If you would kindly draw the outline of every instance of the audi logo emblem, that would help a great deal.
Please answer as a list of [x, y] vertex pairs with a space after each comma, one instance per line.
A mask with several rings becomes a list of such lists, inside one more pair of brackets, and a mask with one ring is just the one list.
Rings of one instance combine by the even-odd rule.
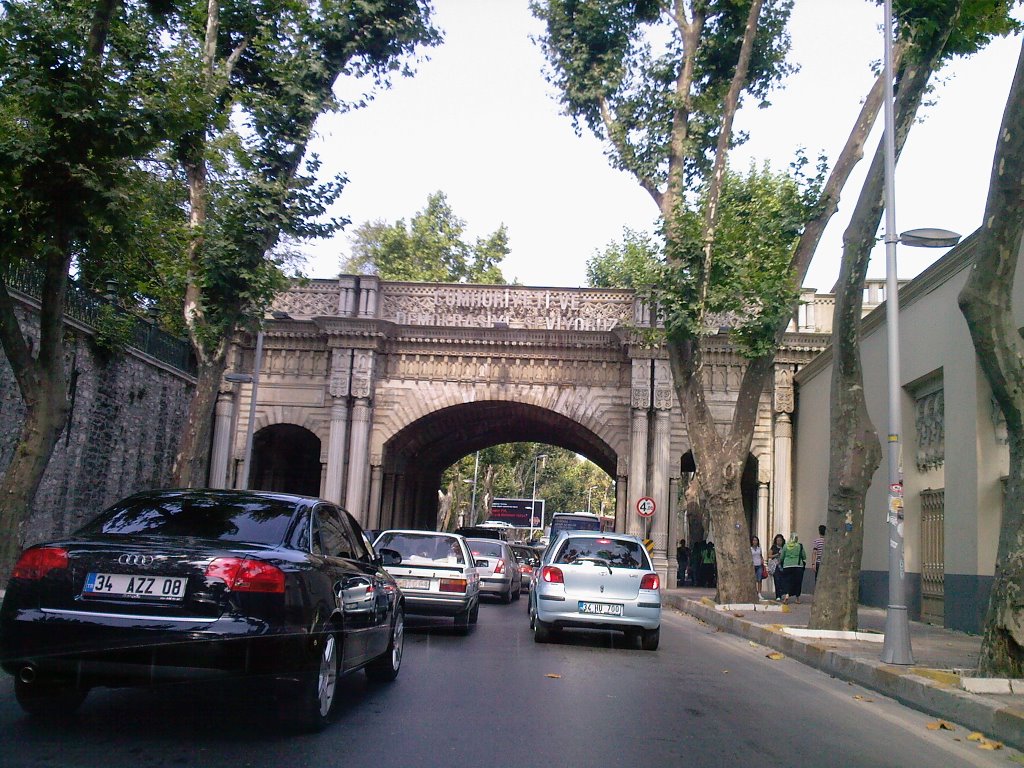
[[118, 563], [122, 565], [141, 566], [146, 566], [151, 565], [154, 561], [154, 557], [151, 555], [135, 554], [123, 554], [118, 559]]

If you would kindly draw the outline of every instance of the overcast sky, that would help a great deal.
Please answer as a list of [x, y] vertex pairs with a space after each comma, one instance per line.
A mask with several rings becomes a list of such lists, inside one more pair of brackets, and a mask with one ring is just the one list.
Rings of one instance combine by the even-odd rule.
[[[544, 57], [530, 38], [541, 30], [524, 0], [435, 0], [436, 25], [444, 31], [445, 43], [431, 50], [412, 79], [399, 79], [364, 109], [322, 119], [316, 149], [325, 161], [325, 172], [343, 172], [350, 180], [332, 213], [350, 218], [353, 226], [368, 220], [406, 220], [425, 206], [428, 194], [442, 190], [472, 237], [487, 235], [504, 222], [509, 229], [511, 254], [501, 265], [506, 278], [534, 286], [579, 286], [585, 284], [585, 261], [628, 228], [654, 230], [657, 212], [655, 204], [630, 175], [610, 169], [601, 145], [587, 133], [577, 137], [543, 77]], [[832, 161], [843, 145], [871, 79], [870, 64], [882, 57], [882, 10], [870, 0], [797, 0], [791, 24], [792, 60], [802, 67], [773, 97], [771, 109], [741, 111], [736, 128], [749, 131], [752, 140], [731, 155], [734, 167], [745, 168], [752, 159], [784, 169], [799, 146], [813, 156], [823, 150]], [[978, 56], [949, 65], [921, 122], [913, 130], [896, 172], [897, 230], [934, 226], [969, 234], [980, 225], [996, 133], [1021, 44], [1020, 37], [996, 42]], [[842, 204], [819, 247], [805, 284], [823, 291], [831, 290], [838, 273], [842, 233], [863, 177], [859, 172], [848, 183]], [[307, 246], [307, 275], [333, 278], [350, 249], [347, 232]], [[899, 277], [912, 277], [944, 252], [903, 247], [899, 249]], [[868, 276], [884, 277], [884, 252], [878, 245]]]

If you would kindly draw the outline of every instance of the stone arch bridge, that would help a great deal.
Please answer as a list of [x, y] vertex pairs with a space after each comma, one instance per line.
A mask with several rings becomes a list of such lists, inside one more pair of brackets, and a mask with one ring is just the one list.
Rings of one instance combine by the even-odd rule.
[[[616, 529], [641, 532], [635, 501], [647, 495], [657, 502], [651, 530], [658, 564], [674, 571], [673, 542], [684, 533], [676, 508], [680, 487], [694, 468], [689, 444], [672, 384], [666, 351], [646, 345], [637, 329], [650, 325], [649, 313], [632, 291], [390, 282], [367, 275], [299, 284], [276, 298], [261, 335], [236, 339], [229, 361], [229, 372], [252, 374], [260, 351], [254, 408], [252, 383], [224, 383], [216, 408], [210, 485], [242, 486], [247, 431], [252, 427], [252, 487], [316, 494], [345, 505], [367, 527], [435, 527], [441, 474], [451, 464], [473, 451], [504, 442], [531, 441], [562, 446], [592, 460], [616, 481]], [[829, 336], [795, 326], [778, 357], [773, 390], [764, 393], [745, 480], [745, 497], [753, 529], [766, 541], [770, 530], [789, 531], [791, 485], [790, 452], [793, 403], [792, 374], [825, 346]], [[743, 365], [723, 332], [705, 342], [711, 405], [721, 423], [729, 421]]]

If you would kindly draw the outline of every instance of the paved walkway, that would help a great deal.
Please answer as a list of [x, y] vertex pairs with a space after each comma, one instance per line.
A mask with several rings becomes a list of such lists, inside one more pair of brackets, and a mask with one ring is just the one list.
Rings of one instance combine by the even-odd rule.
[[[881, 663], [882, 643], [868, 640], [838, 640], [802, 637], [786, 634], [785, 627], [807, 629], [813, 595], [804, 596], [800, 604], [792, 602], [782, 610], [763, 610], [769, 603], [762, 603], [752, 610], [748, 608], [719, 609], [714, 603], [715, 589], [684, 587], [664, 590], [665, 604], [722, 629], [777, 650], [790, 657], [840, 678], [860, 684], [921, 711], [980, 732], [985, 736], [1024, 750], [1024, 681], [1015, 681], [1016, 694], [973, 694], [961, 688], [960, 678], [961, 671], [971, 672], [976, 668], [982, 638], [918, 622], [909, 622], [914, 665], [907, 666]], [[861, 606], [858, 613], [859, 631], [866, 633], [880, 633], [884, 630], [885, 610]]]

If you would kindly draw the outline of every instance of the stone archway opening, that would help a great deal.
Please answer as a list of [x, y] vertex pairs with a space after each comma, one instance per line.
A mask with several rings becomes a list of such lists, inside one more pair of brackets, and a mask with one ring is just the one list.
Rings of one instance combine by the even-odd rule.
[[293, 493], [310, 496], [319, 496], [321, 489], [321, 464], [320, 460], [321, 444], [319, 438], [309, 430], [293, 424], [277, 424], [260, 429], [253, 437], [253, 460], [251, 483], [253, 489]]
[[[705, 504], [693, 482], [696, 475], [697, 468], [692, 451], [687, 451], [681, 458], [681, 507], [685, 510], [684, 519], [684, 536], [689, 542], [704, 541], [712, 532], [708, 530], [709, 520]], [[753, 454], [748, 454], [741, 479], [741, 495], [748, 527], [752, 535], [756, 535], [758, 460]]]
[[567, 449], [588, 459], [609, 475], [615, 477], [617, 457], [613, 449], [592, 431], [574, 421], [551, 410], [520, 402], [491, 400], [457, 405], [436, 411], [408, 425], [389, 440], [384, 446], [382, 495], [380, 507], [381, 526], [432, 528], [436, 525], [438, 510], [438, 493], [443, 472], [456, 461], [478, 450], [505, 443], [526, 442], [541, 443]]

